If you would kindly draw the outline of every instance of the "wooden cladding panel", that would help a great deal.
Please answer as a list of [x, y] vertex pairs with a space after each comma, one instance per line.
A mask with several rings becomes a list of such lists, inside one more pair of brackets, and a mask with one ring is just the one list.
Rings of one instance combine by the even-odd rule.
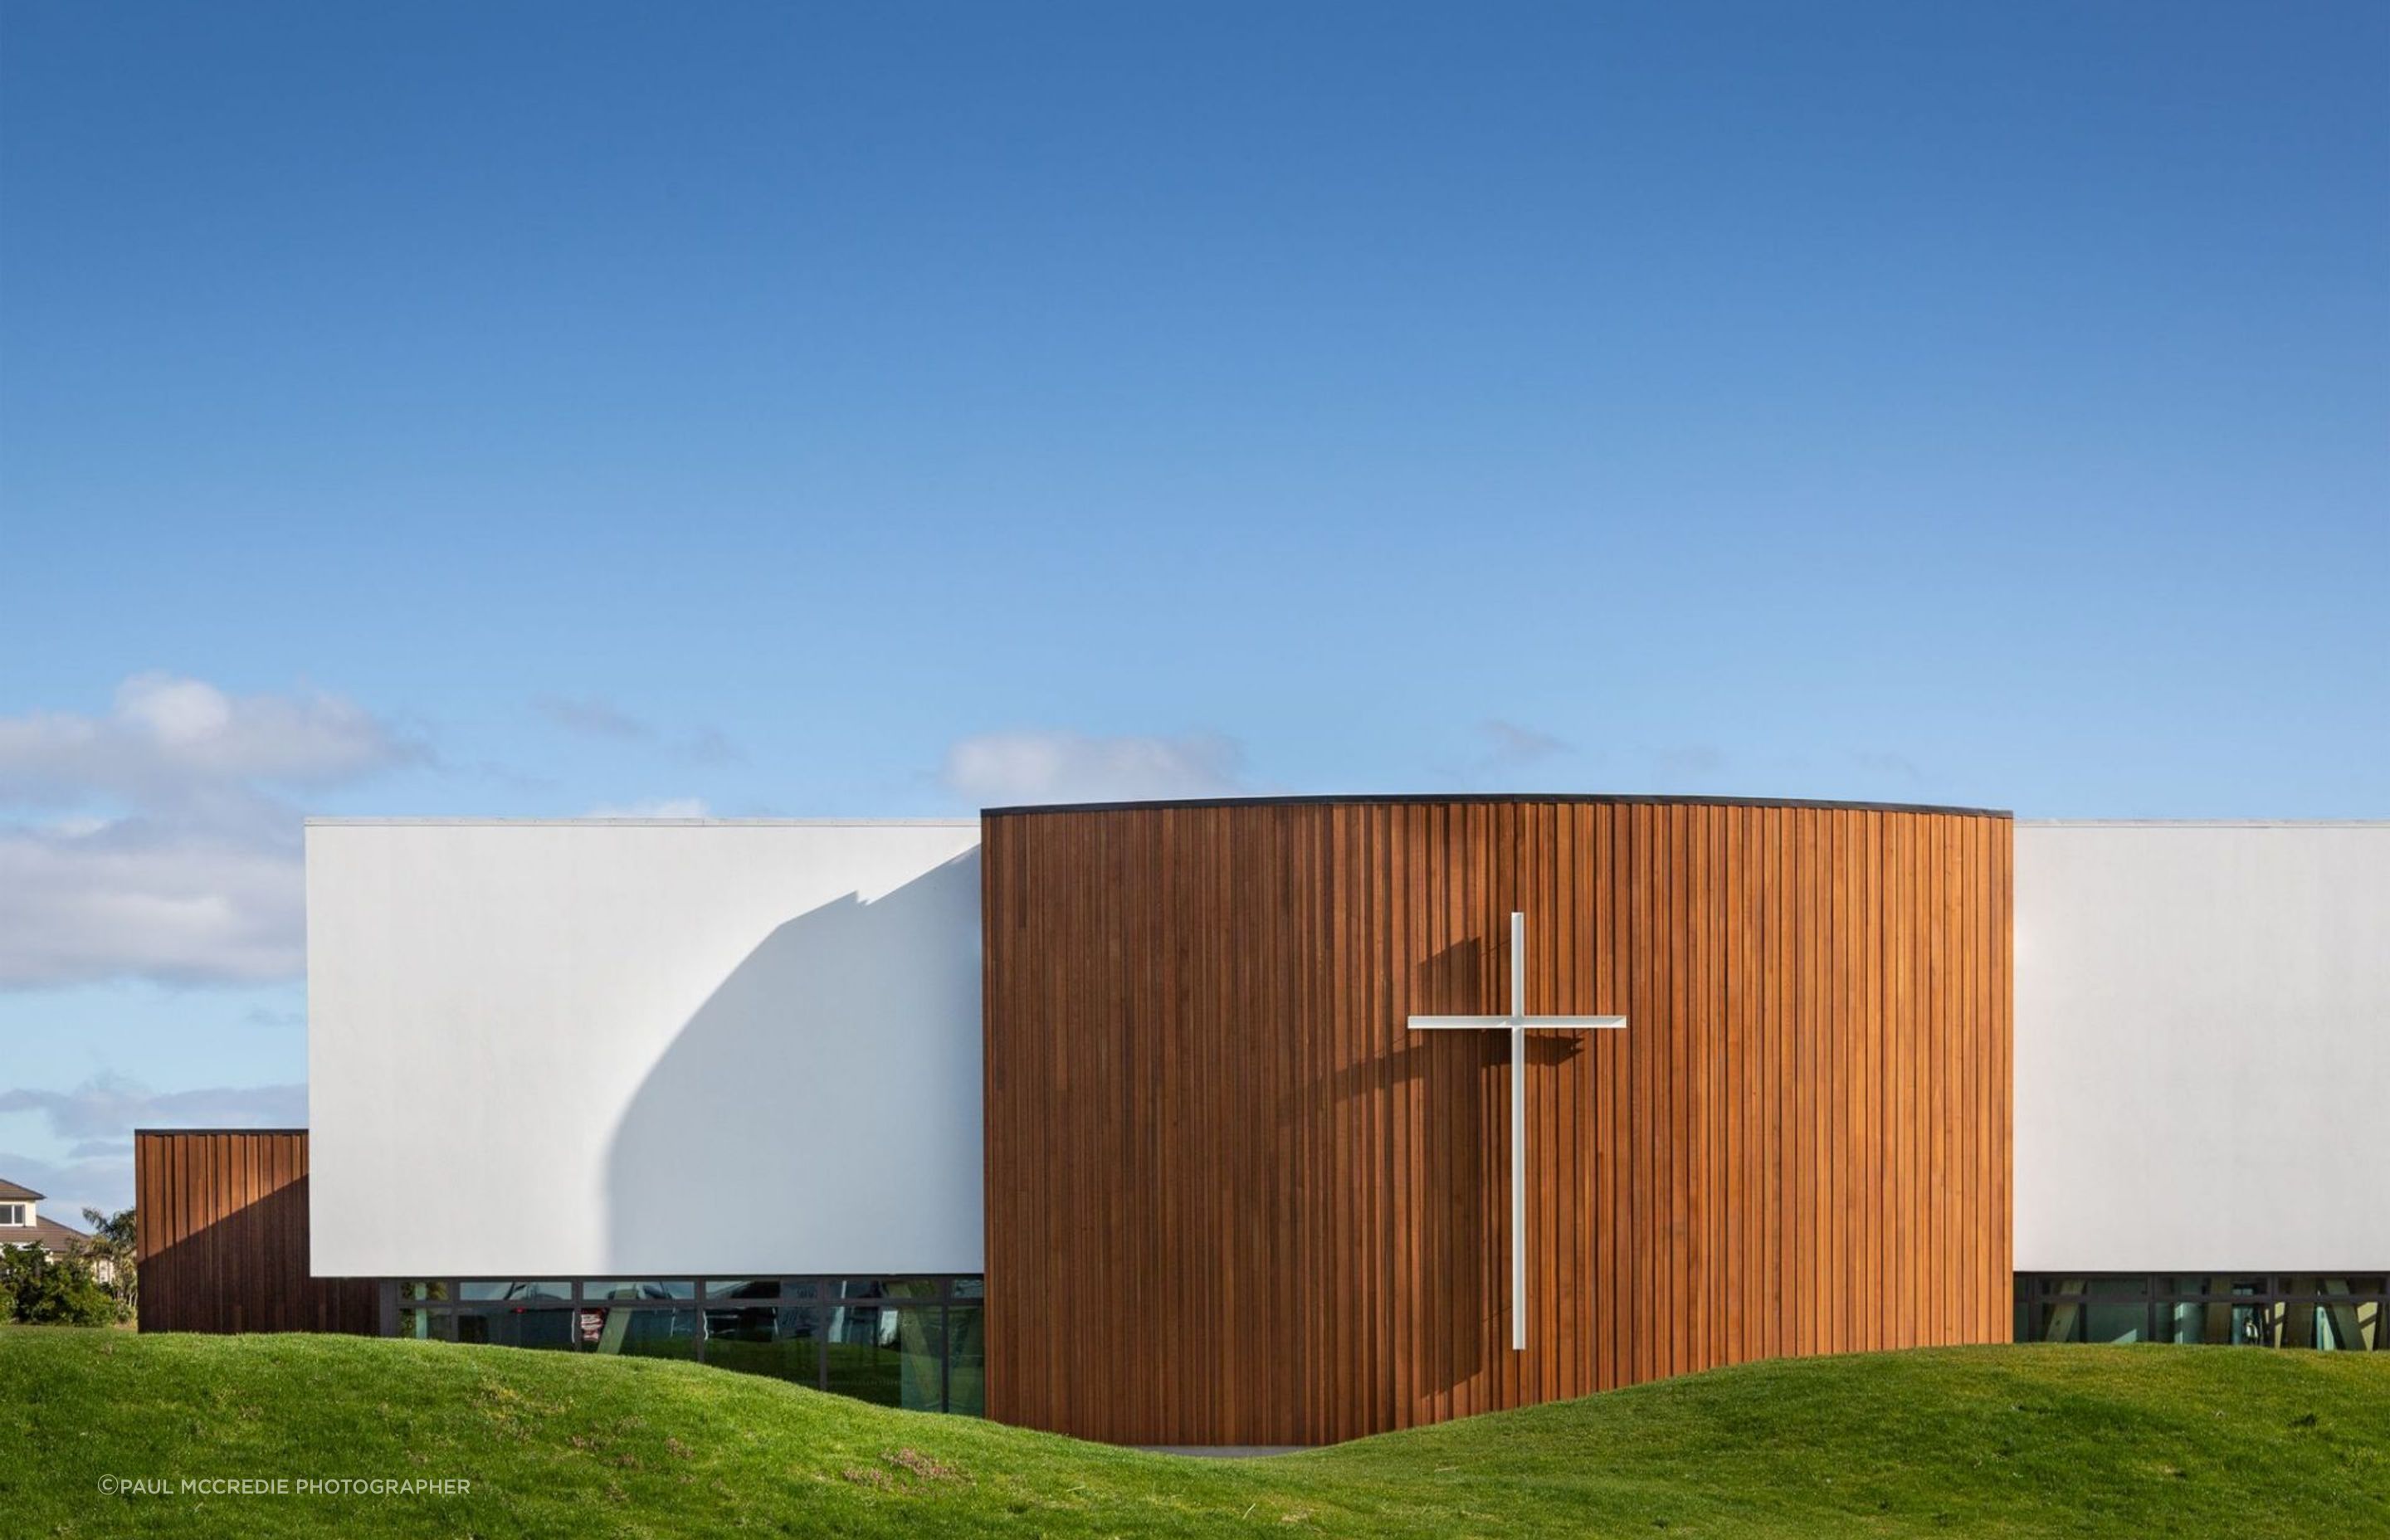
[[140, 1217], [140, 1329], [225, 1333], [293, 1330], [372, 1334], [377, 1330], [378, 1292], [373, 1279], [315, 1279], [309, 1273], [308, 1146], [305, 1131], [144, 1131], [136, 1134], [136, 1202]]
[[[2010, 1300], [2010, 822], [2002, 815], [1793, 805], [1467, 800], [1163, 806], [990, 814], [984, 843], [989, 1410], [1001, 1419], [1124, 1444], [1317, 1444], [1764, 1356], [2005, 1339]], [[1407, 1015], [1506, 1010], [1508, 914], [1528, 914], [1530, 1012], [1625, 1014], [1625, 1031], [1529, 1034], [1529, 1348], [1509, 1349], [1507, 1033], [1408, 1032]]]

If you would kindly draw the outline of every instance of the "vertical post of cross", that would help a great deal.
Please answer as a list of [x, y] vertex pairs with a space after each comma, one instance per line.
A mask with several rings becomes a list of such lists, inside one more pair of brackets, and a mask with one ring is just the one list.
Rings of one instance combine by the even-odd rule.
[[1510, 1244], [1511, 1277], [1512, 1350], [1523, 1352], [1526, 1344], [1526, 1107], [1525, 1085], [1526, 1050], [1526, 1008], [1525, 915], [1515, 910], [1510, 916], [1510, 1011], [1513, 1024], [1510, 1033], [1510, 1121], [1511, 1124]]
[[1525, 1350], [1527, 1321], [1526, 1136], [1527, 1112], [1525, 1084], [1527, 1030], [1613, 1030], [1625, 1027], [1625, 1018], [1618, 1016], [1529, 1016], [1526, 1011], [1525, 915], [1515, 910], [1510, 917], [1509, 1014], [1501, 1016], [1410, 1016], [1407, 1024], [1410, 1030], [1507, 1030], [1510, 1046], [1510, 1198], [1508, 1242], [1511, 1275], [1510, 1309], [1512, 1351]]

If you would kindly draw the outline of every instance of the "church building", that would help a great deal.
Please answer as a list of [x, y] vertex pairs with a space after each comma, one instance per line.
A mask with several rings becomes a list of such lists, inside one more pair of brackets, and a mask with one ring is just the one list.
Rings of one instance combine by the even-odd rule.
[[1309, 1445], [1769, 1356], [2013, 1340], [2192, 1341], [2375, 1351], [2390, 1346], [2390, 823], [2028, 822], [1983, 809], [1717, 798], [1425, 794], [1006, 807], [963, 821], [315, 819], [306, 832], [311, 1129], [143, 1134], [145, 1328], [315, 1328], [696, 1360], [894, 1404], [1148, 1445]]

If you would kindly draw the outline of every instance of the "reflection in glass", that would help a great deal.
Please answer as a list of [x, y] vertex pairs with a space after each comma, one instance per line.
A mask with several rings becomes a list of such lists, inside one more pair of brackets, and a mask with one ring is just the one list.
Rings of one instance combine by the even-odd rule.
[[973, 1416], [984, 1416], [984, 1341], [983, 1313], [978, 1305], [957, 1305], [947, 1308], [947, 1411]]
[[935, 1411], [944, 1405], [944, 1336], [939, 1305], [846, 1305], [832, 1312], [827, 1345], [827, 1391], [884, 1406], [909, 1406], [915, 1411]]
[[2017, 1277], [2015, 1331], [2018, 1341], [2136, 1341], [2135, 1316], [2146, 1308], [2146, 1333], [2152, 1341], [2187, 1344], [2262, 1346], [2316, 1351], [2390, 1351], [2390, 1278], [2381, 1275], [2294, 1274], [2290, 1275], [2173, 1274], [2090, 1276], [2022, 1275]]
[[2178, 1301], [2159, 1305], [2160, 1340], [2187, 1344], [2226, 1344], [2232, 1341], [2232, 1305], [2225, 1302]]
[[777, 1299], [781, 1297], [782, 1283], [779, 1279], [717, 1279], [705, 1280], [705, 1297], [710, 1300], [735, 1299]]
[[586, 1350], [605, 1354], [694, 1359], [698, 1356], [699, 1312], [693, 1309], [638, 1309], [601, 1306], [585, 1307], [578, 1312], [580, 1344]]
[[[2382, 1297], [2382, 1278], [2328, 1278], [2321, 1280], [2324, 1302], [2317, 1305], [2316, 1346], [2335, 1351], [2390, 1351], [2390, 1340], [2384, 1337], [2385, 1320], [2390, 1320], [2390, 1302]], [[2352, 1298], [2361, 1291], [2372, 1297]]]
[[583, 1301], [690, 1300], [696, 1298], [695, 1283], [689, 1280], [588, 1280], [583, 1286]]
[[2080, 1340], [2096, 1342], [2121, 1343], [2136, 1342], [2144, 1340], [2148, 1322], [2148, 1307], [2140, 1302], [2110, 1303], [2094, 1300], [2083, 1306], [2084, 1328]]
[[2244, 1345], [2283, 1346], [2283, 1332], [2287, 1315], [2287, 1306], [2277, 1303], [2265, 1304], [2233, 1305], [2232, 1310], [2234, 1342]]
[[565, 1281], [524, 1282], [483, 1280], [466, 1280], [459, 1285], [459, 1296], [463, 1301], [510, 1302], [539, 1300], [564, 1302], [571, 1298], [571, 1284]]
[[817, 1313], [806, 1308], [713, 1309], [705, 1312], [706, 1339], [704, 1359], [709, 1366], [775, 1378], [816, 1388], [821, 1383], [820, 1336]]
[[452, 1341], [456, 1340], [456, 1315], [454, 1312], [417, 1309], [405, 1309], [399, 1312], [399, 1338]]
[[[417, 1339], [684, 1359], [826, 1389], [887, 1405], [981, 1415], [984, 1406], [984, 1283], [978, 1277], [896, 1277], [585, 1280], [579, 1282], [387, 1280], [386, 1317], [399, 1335]], [[2046, 1281], [2034, 1290], [2051, 1322], [2062, 1315], [2079, 1336], [2089, 1313], [2114, 1303], [2100, 1290], [2061, 1298]], [[2336, 1323], [2313, 1328], [2332, 1341], [2379, 1331], [2368, 1316], [2344, 1329]], [[2290, 1331], [2307, 1329], [2294, 1317]]]
[[546, 1308], [452, 1312], [457, 1342], [545, 1349], [569, 1349], [572, 1344], [571, 1310]]

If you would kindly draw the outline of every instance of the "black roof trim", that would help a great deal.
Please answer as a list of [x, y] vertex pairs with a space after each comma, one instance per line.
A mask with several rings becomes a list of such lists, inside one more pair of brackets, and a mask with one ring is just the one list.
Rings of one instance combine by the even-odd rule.
[[226, 1126], [202, 1127], [137, 1127], [132, 1131], [137, 1136], [149, 1135], [225, 1135], [228, 1134], [270, 1135], [307, 1134], [310, 1130], [306, 1127]]
[[2011, 819], [2010, 810], [1933, 804], [1760, 797], [1566, 793], [1452, 793], [1298, 795], [1179, 799], [1015, 805], [982, 809], [983, 817], [1047, 813], [1284, 806], [1487, 803], [1550, 803], [1754, 807], [1947, 815]]

